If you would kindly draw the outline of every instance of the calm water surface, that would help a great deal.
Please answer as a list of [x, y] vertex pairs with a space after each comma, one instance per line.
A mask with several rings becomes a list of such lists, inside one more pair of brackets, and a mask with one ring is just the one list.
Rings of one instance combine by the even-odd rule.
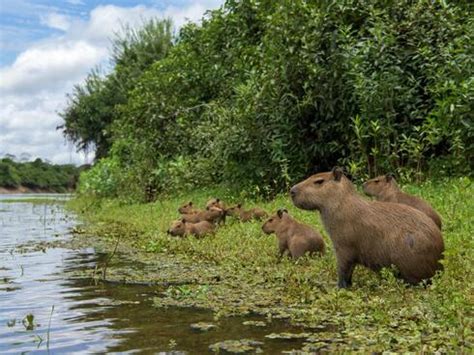
[[[10, 199], [30, 199], [33, 195], [0, 195], [0, 353], [98, 353], [109, 352], [142, 353], [209, 353], [208, 346], [216, 342], [232, 339], [248, 338], [266, 342], [261, 348], [267, 353], [278, 353], [284, 350], [298, 348], [297, 344], [265, 339], [265, 335], [273, 332], [302, 331], [283, 322], [272, 322], [270, 327], [260, 328], [245, 326], [242, 321], [256, 318], [233, 317], [219, 320], [218, 329], [205, 333], [197, 333], [189, 328], [191, 323], [213, 321], [212, 313], [198, 310], [179, 308], [160, 309], [152, 307], [151, 298], [156, 296], [160, 290], [155, 287], [102, 284], [96, 285], [91, 280], [71, 278], [69, 271], [80, 269], [94, 269], [95, 265], [105, 255], [100, 255], [91, 248], [80, 250], [73, 250], [61, 248], [22, 248], [26, 245], [33, 246], [39, 243], [71, 238], [70, 232], [77, 222], [64, 211], [61, 204], [45, 204], [4, 201]], [[64, 199], [65, 195], [41, 194], [33, 197], [43, 198]]]

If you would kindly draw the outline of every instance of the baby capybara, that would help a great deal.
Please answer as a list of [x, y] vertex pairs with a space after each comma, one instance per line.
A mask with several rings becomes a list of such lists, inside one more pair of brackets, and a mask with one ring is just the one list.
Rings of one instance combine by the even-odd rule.
[[183, 205], [178, 208], [178, 212], [181, 214], [193, 214], [201, 212], [200, 210], [194, 208], [193, 206], [193, 202], [191, 201]]
[[366, 181], [363, 185], [363, 190], [367, 195], [375, 197], [377, 201], [399, 203], [411, 206], [423, 212], [431, 218], [440, 229], [442, 225], [441, 219], [437, 212], [433, 209], [431, 205], [421, 198], [408, 194], [400, 190], [393, 175], [389, 174], [381, 176]]
[[355, 265], [360, 264], [373, 270], [377, 270], [394, 265], [398, 268], [401, 277], [408, 282], [414, 284], [432, 277], [436, 271], [442, 268], [440, 261], [444, 250], [444, 245], [440, 229], [436, 225], [430, 218], [420, 211], [410, 206], [396, 203], [373, 201], [367, 201], [357, 194], [353, 185], [344, 175], [341, 169], [337, 168], [330, 172], [320, 173], [312, 176], [292, 187], [290, 194], [294, 204], [298, 207], [305, 210], [316, 210], [320, 211], [323, 223], [333, 243], [337, 259], [339, 287], [343, 288], [351, 286], [352, 276]]
[[224, 202], [218, 198], [211, 198], [206, 204], [206, 209], [210, 208], [211, 207], [216, 207], [221, 209], [225, 211], [226, 210], [226, 206]]
[[288, 250], [291, 257], [296, 258], [303, 256], [306, 253], [314, 254], [315, 253], [324, 253], [325, 246], [324, 241], [321, 235], [309, 226], [299, 222], [290, 216], [286, 209], [280, 209], [263, 224], [262, 229], [266, 234], [275, 233], [277, 237], [280, 257]]
[[249, 221], [253, 219], [257, 220], [261, 220], [267, 217], [269, 217], [268, 216], [267, 212], [259, 208], [253, 208], [249, 210], [245, 210], [242, 208], [242, 204], [238, 204], [237, 206], [231, 207], [227, 209], [227, 215], [232, 216], [233, 216], [239, 219], [243, 222], [245, 222]]
[[174, 236], [185, 236], [189, 235], [202, 236], [213, 233], [216, 226], [212, 223], [207, 221], [202, 221], [195, 223], [190, 223], [185, 221], [187, 220], [183, 219], [182, 220], [174, 221], [171, 226], [167, 233]]
[[216, 207], [211, 207], [207, 210], [198, 212], [199, 213], [183, 214], [182, 213], [182, 217], [186, 222], [195, 223], [202, 221], [207, 221], [213, 223], [219, 222], [224, 216], [226, 212]]

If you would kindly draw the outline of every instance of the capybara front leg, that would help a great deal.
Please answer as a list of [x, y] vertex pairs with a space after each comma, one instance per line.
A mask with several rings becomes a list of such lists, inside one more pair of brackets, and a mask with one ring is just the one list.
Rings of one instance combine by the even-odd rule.
[[346, 261], [342, 261], [338, 262], [338, 287], [341, 288], [347, 288], [351, 286], [352, 284], [352, 276], [355, 265], [352, 261], [350, 261], [344, 260]]

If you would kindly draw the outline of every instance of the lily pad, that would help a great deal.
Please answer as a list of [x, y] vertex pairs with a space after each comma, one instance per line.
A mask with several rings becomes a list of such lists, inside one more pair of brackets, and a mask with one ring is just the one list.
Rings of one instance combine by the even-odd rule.
[[199, 322], [198, 323], [194, 323], [190, 325], [191, 329], [204, 332], [217, 328], [217, 326], [211, 323]]
[[259, 346], [264, 344], [261, 342], [250, 339], [242, 339], [240, 340], [228, 340], [210, 345], [209, 348], [211, 351], [219, 353], [243, 354], [250, 353], [262, 353], [263, 351]]

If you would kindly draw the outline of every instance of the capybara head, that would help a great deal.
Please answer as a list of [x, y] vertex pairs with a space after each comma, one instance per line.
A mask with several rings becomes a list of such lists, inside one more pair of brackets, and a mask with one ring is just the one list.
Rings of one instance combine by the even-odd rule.
[[234, 216], [239, 215], [239, 214], [242, 209], [242, 204], [240, 203], [235, 206], [231, 207], [227, 209], [227, 214], [230, 216]]
[[376, 177], [367, 181], [363, 185], [363, 192], [369, 196], [375, 196], [375, 197], [379, 196], [388, 190], [396, 184], [393, 174], [388, 174]]
[[224, 205], [223, 201], [222, 201], [218, 198], [211, 198], [206, 204], [206, 208], [208, 211], [210, 207], [217, 207], [221, 209], [224, 209]]
[[181, 214], [187, 214], [192, 213], [194, 209], [193, 207], [193, 203], [194, 202], [190, 201], [189, 202], [183, 205], [178, 208], [178, 212]]
[[307, 210], [321, 210], [326, 204], [337, 201], [343, 200], [345, 196], [353, 190], [352, 184], [349, 181], [344, 175], [342, 168], [335, 167], [331, 172], [318, 173], [297, 184], [291, 188], [290, 193], [291, 198], [294, 204], [299, 208]]
[[186, 222], [183, 218], [182, 220], [178, 220], [173, 222], [170, 228], [171, 229], [168, 229], [167, 233], [173, 236], [182, 236], [184, 235], [186, 230], [186, 225], [185, 227]]
[[285, 223], [285, 216], [287, 216], [289, 212], [285, 209], [279, 209], [276, 214], [273, 215], [263, 224], [262, 229], [264, 233], [269, 234], [276, 232], [277, 228], [283, 223]]
[[208, 216], [212, 219], [216, 219], [216, 218], [224, 216], [225, 212], [225, 211], [217, 207], [212, 206], [207, 208], [207, 212]]

